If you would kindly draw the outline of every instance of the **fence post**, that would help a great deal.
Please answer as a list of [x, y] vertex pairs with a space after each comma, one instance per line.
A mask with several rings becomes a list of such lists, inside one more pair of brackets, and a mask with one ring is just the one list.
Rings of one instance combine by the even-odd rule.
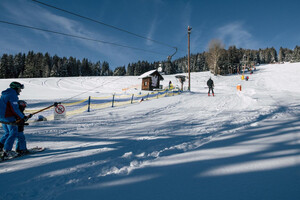
[[113, 108], [114, 106], [114, 100], [115, 94], [113, 94], [112, 105]]
[[132, 105], [134, 94], [132, 94], [131, 103]]
[[149, 92], [147, 95], [147, 101], [149, 97]]
[[88, 103], [88, 112], [90, 112], [90, 106], [91, 96], [89, 96]]

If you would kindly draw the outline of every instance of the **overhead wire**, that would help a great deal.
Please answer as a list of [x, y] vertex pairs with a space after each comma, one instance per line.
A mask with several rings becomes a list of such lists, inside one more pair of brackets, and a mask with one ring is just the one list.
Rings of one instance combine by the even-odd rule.
[[[25, 25], [6, 21], [0, 20], [0, 23], [2, 23], [20, 27], [30, 29], [46, 32], [65, 36], [70, 37], [86, 40], [96, 42], [127, 48], [142, 51], [160, 55], [162, 55], [162, 53], [158, 52], [130, 46], [116, 43], [109, 42], [91, 38], [65, 33], [60, 32], [41, 28]], [[162, 45], [175, 49], [175, 53], [170, 56], [168, 56], [168, 59], [173, 57], [176, 53], [178, 49], [178, 48], [162, 42], [143, 36], [126, 30], [94, 19], [77, 14], [70, 11], [53, 6], [36, 0], [32, 0], [32, 1], [43, 5], [54, 9], [59, 10], [84, 19], [112, 28], [143, 39]], [[61, 102], [65, 102], [76, 97], [103, 86], [104, 84], [101, 85], [86, 91], [79, 94], [66, 99]], [[117, 80], [114, 80], [110, 82], [113, 82]], [[124, 77], [119, 78], [120, 79]]]
[[144, 49], [130, 46], [120, 44], [116, 43], [109, 42], [96, 39], [84, 37], [82, 36], [78, 36], [70, 34], [54, 31], [31, 26], [16, 23], [0, 20], [0, 23], [2, 23], [17, 26], [29, 29], [31, 29], [45, 32], [57, 34], [70, 37], [86, 40], [91, 41], [107, 44], [121, 47], [126, 48], [135, 49], [133, 50], [138, 50], [155, 54], [162, 55], [164, 54], [159, 52]]
[[[82, 39], [91, 41], [103, 43], [113, 45], [131, 49], [143, 51], [153, 53], [155, 54], [162, 55], [162, 53], [148, 50], [143, 49], [120, 44], [108, 42], [90, 38], [79, 36], [59, 32], [45, 29], [35, 27], [21, 24], [0, 20], [0, 23], [2, 23], [20, 27], [30, 29], [47, 32], [61, 35], [70, 37]], [[79, 96], [88, 92], [104, 86], [106, 84], [114, 82], [120, 79], [124, 78], [125, 77], [121, 77], [117, 79], [101, 85], [88, 90], [81, 93], [73, 96], [62, 101], [60, 102], [65, 102], [69, 100], [73, 99], [78, 96]]]
[[[151, 51], [127, 46], [114, 43], [107, 42], [93, 39], [83, 37], [79, 36], [75, 36], [70, 34], [62, 33], [54, 31], [38, 28], [30, 26], [24, 25], [19, 24], [5, 21], [0, 20], [0, 23], [3, 23], [8, 24], [25, 28], [33, 29], [35, 30], [48, 32], [72, 37], [77, 38], [93, 41], [110, 44], [113, 45], [120, 46], [125, 48], [129, 48], [137, 50], [148, 51], [146, 52], [156, 53], [160, 55], [162, 54], [160, 53]], [[124, 78], [125, 77], [121, 77], [115, 80], [110, 81], [99, 86], [93, 87], [95, 88], [90, 89], [78, 94], [64, 100], [59, 103], [64, 102], [65, 102], [69, 100], [73, 99], [78, 96], [80, 96], [91, 91], [104, 86], [106, 84], [114, 82], [120, 79]]]
[[170, 55], [167, 57], [169, 61], [175, 54], [176, 54], [178, 50], [182, 52], [186, 52], [182, 50], [177, 48], [177, 47], [171, 45], [158, 41], [151, 38], [140, 35], [127, 30], [114, 26], [107, 23], [102, 22], [98, 20], [93, 19], [89, 17], [84, 16], [70, 11], [51, 5], [45, 3], [37, 0], [31, 0], [34, 2], [60, 11], [76, 16], [93, 22], [106, 26], [131, 35], [144, 39], [148, 40], [155, 43], [169, 47], [175, 49], [175, 53], [172, 55]]
[[93, 19], [89, 17], [84, 16], [70, 11], [47, 4], [43, 2], [41, 2], [37, 0], [31, 0], [34, 2], [48, 7], [73, 15], [87, 20], [106, 26], [115, 29], [119, 31], [125, 32], [125, 33], [133, 35], [137, 37], [145, 39], [162, 45], [167, 46], [171, 48], [177, 49], [177, 47], [172, 46], [168, 44], [155, 40], [148, 37], [143, 36], [132, 32], [115, 26], [102, 22], [98, 20]]

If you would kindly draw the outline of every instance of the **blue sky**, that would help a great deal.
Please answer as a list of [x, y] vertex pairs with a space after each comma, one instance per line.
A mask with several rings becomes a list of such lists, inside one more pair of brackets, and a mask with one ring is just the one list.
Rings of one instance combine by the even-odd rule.
[[79, 59], [86, 58], [93, 62], [109, 62], [111, 69], [141, 60], [150, 62], [167, 60], [167, 56], [175, 52], [174, 46], [178, 48], [178, 52], [174, 55], [173, 60], [187, 55], [187, 27], [192, 26], [191, 41], [191, 53], [201, 53], [207, 49], [209, 41], [216, 38], [222, 40], [226, 48], [232, 45], [243, 48], [256, 49], [270, 47], [274, 47], [278, 50], [282, 46], [293, 50], [296, 45], [300, 45], [300, 27], [299, 23], [300, 15], [300, 1], [294, 0], [279, 1], [275, 0], [187, 0], [53, 0], [40, 0], [40, 1], [102, 22], [157, 41], [168, 45], [163, 45], [128, 34], [51, 8], [43, 6], [30, 0], [0, 0], [0, 21], [5, 21], [73, 35], [98, 40], [109, 42], [146, 50], [142, 51], [96, 42], [69, 37], [0, 23], [0, 54], [6, 53], [13, 54], [21, 52], [26, 53], [31, 50], [44, 53], [48, 52], [51, 56], [55, 55], [68, 57], [72, 56]]

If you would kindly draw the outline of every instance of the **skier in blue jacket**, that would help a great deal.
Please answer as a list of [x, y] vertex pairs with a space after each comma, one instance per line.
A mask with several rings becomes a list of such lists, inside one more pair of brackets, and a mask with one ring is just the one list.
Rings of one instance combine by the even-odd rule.
[[4, 153], [3, 156], [7, 156], [10, 152], [12, 149], [15, 139], [18, 135], [18, 126], [16, 123], [21, 124], [19, 125], [24, 124], [24, 122], [28, 120], [32, 115], [26, 116], [20, 111], [18, 101], [18, 95], [20, 95], [21, 90], [24, 89], [24, 85], [18, 82], [12, 82], [9, 88], [5, 90], [1, 93], [0, 104], [0, 120], [5, 133], [4, 134], [0, 140], [0, 149], [4, 149]]

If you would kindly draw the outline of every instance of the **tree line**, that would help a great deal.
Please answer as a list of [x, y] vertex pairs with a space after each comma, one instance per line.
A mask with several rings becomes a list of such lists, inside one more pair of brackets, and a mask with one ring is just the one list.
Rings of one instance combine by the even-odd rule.
[[274, 47], [270, 48], [255, 50], [245, 49], [241, 49], [243, 48], [238, 49], [234, 46], [231, 46], [226, 50], [224, 46], [220, 40], [212, 40], [209, 44], [209, 48], [208, 52], [204, 53], [205, 55], [205, 60], [208, 67], [210, 71], [216, 75], [217, 74], [223, 75], [235, 73], [239, 72], [244, 67], [248, 68], [255, 65], [260, 64], [264, 64], [288, 62], [300, 62], [300, 47], [296, 46], [293, 50], [286, 48], [279, 48], [279, 55]]
[[93, 63], [89, 61], [85, 58], [81, 60], [81, 61], [73, 57], [68, 58], [64, 57], [62, 58], [56, 55], [50, 57], [49, 53], [41, 54], [43, 53], [34, 53], [33, 51], [29, 51], [26, 55], [24, 53], [20, 53], [13, 55], [3, 54], [0, 61], [0, 78], [24, 78], [47, 77], [55, 77], [78, 76], [109, 76], [114, 73], [109, 69], [109, 64], [106, 62], [101, 63], [99, 62]]
[[[127, 68], [123, 66], [118, 67], [113, 70], [110, 69], [109, 63], [105, 61], [93, 63], [86, 58], [80, 60], [73, 57], [60, 57], [56, 55], [50, 57], [49, 53], [35, 53], [30, 50], [27, 54], [21, 53], [14, 55], [2, 54], [0, 61], [0, 78], [25, 78], [48, 77], [92, 76], [138, 76], [150, 70], [161, 68], [165, 74], [186, 73], [188, 64], [187, 61], [187, 56], [175, 60], [171, 62], [170, 60], [158, 62], [150, 63], [146, 61], [139, 61], [135, 63], [128, 63]], [[255, 50], [236, 48], [235, 46], [231, 46], [226, 50], [220, 40], [212, 40], [209, 45], [209, 48], [207, 52], [192, 54], [190, 57], [190, 71], [193, 72], [210, 71], [215, 74], [225, 75], [228, 74], [237, 73], [244, 65], [266, 64], [280, 62], [300, 62], [300, 47], [296, 46], [293, 50], [281, 47], [278, 54], [275, 48], [270, 48]]]

